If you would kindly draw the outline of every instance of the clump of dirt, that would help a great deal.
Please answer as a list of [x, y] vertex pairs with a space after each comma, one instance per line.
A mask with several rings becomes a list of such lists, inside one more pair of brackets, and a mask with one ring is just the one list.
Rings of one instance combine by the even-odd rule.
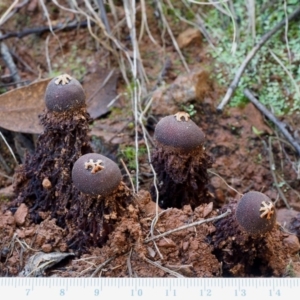
[[[207, 235], [215, 231], [215, 227], [210, 223], [203, 224], [200, 226], [192, 226], [185, 229], [168, 233], [169, 232], [187, 224], [202, 220], [216, 215], [216, 213], [212, 208], [212, 203], [199, 206], [193, 211], [190, 206], [186, 206], [182, 209], [173, 208], [164, 211], [160, 211], [160, 216], [153, 230], [153, 235], [149, 235], [149, 230], [152, 221], [155, 216], [156, 205], [151, 201], [149, 193], [145, 191], [141, 191], [138, 195], [137, 199], [138, 209], [131, 205], [127, 206], [128, 216], [122, 218], [110, 236], [105, 246], [101, 248], [93, 248], [89, 254], [82, 255], [80, 259], [72, 261], [71, 265], [67, 267], [66, 273], [70, 276], [81, 276], [134, 277], [179, 277], [183, 276], [194, 277], [211, 277], [220, 275], [220, 263], [212, 253], [213, 248], [207, 239]], [[155, 236], [163, 233], [167, 234], [165, 236], [151, 240]]]
[[114, 229], [115, 225], [127, 215], [127, 206], [132, 205], [133, 197], [131, 192], [123, 182], [120, 182], [119, 186], [111, 193], [107, 196], [93, 196], [80, 193], [77, 199], [74, 200], [67, 216], [67, 223], [69, 230], [69, 234], [67, 238], [69, 249], [73, 250], [77, 255], [89, 251], [89, 247], [103, 246], [107, 240], [109, 235]]
[[17, 276], [25, 266], [30, 256], [39, 251], [46, 253], [55, 252], [65, 252], [69, 249], [64, 238], [66, 235], [66, 230], [56, 225], [56, 219], [51, 218], [50, 213], [44, 213], [40, 212], [41, 218], [44, 220], [39, 224], [34, 224], [28, 214], [28, 208], [23, 202], [14, 214], [5, 206], [1, 205], [0, 216], [1, 247], [0, 258], [0, 276]]

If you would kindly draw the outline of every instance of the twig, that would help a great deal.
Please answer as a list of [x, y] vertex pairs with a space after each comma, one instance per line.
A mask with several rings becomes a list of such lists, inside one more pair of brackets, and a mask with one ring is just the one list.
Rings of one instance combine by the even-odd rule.
[[[22, 38], [28, 35], [35, 34], [41, 35], [42, 34], [46, 32], [50, 32], [51, 28], [48, 26], [42, 26], [44, 27], [39, 27], [26, 29], [22, 31], [16, 32], [11, 32], [4, 34], [0, 37], [0, 42], [7, 39], [15, 37], [20, 38]], [[67, 31], [79, 28], [85, 28], [88, 26], [87, 21], [83, 21], [81, 22], [73, 21], [75, 22], [71, 22], [68, 24], [59, 24], [55, 26], [52, 26], [52, 30], [55, 31], [61, 30], [63, 31]], [[93, 22], [91, 22], [90, 26], [94, 26], [96, 24]]]
[[165, 267], [164, 267], [157, 262], [152, 261], [149, 259], [145, 257], [144, 256], [144, 260], [148, 262], [150, 264], [164, 271], [165, 272], [170, 274], [171, 275], [172, 275], [177, 278], [183, 278], [186, 277], [176, 272]]
[[131, 267], [131, 262], [132, 248], [131, 248], [128, 255], [127, 260], [127, 265], [129, 276], [129, 277], [133, 277], [132, 266]]
[[0, 20], [0, 26], [4, 24], [3, 23], [7, 20], [9, 15], [14, 8], [15, 10], [15, 8], [19, 1], [17, 0], [15, 0], [6, 11], [1, 17]]
[[183, 65], [188, 73], [190, 73], [190, 70], [182, 53], [174, 36], [171, 28], [164, 14], [160, 0], [157, 0], [156, 2], [158, 10], [159, 10], [160, 16], [163, 23], [166, 28], [174, 46], [181, 60]]
[[204, 224], [205, 223], [212, 222], [220, 219], [225, 217], [231, 213], [231, 211], [230, 209], [226, 209], [228, 210], [224, 213], [216, 217], [210, 218], [203, 220], [197, 221], [190, 224], [179, 227], [169, 231], [163, 233], [156, 236], [153, 236], [145, 240], [144, 243], [147, 243], [154, 240], [161, 238], [165, 236], [181, 230], [183, 230], [192, 227]]
[[269, 51], [270, 52], [272, 56], [276, 61], [283, 69], [289, 77], [291, 81], [294, 86], [296, 92], [298, 103], [300, 100], [300, 90], [298, 85], [296, 81], [291, 73], [283, 63], [270, 48]]
[[107, 264], [115, 258], [115, 256], [112, 257], [108, 259], [98, 266], [95, 270], [91, 275], [91, 277], [95, 277], [98, 272]]
[[272, 138], [270, 135], [269, 140], [269, 148], [268, 146], [269, 158], [270, 169], [274, 182], [275, 186], [280, 196], [284, 202], [287, 208], [289, 209], [291, 208], [284, 194], [279, 186], [275, 172], [275, 165], [272, 148]]
[[299, 7], [286, 18], [285, 18], [279, 23], [271, 30], [264, 35], [256, 45], [252, 49], [248, 54], [236, 73], [236, 74], [227, 91], [226, 94], [221, 102], [218, 106], [217, 109], [218, 111], [222, 111], [225, 106], [230, 100], [238, 85], [244, 71], [251, 60], [262, 46], [278, 31], [284, 26], [285, 26], [287, 21], [291, 21], [295, 19], [299, 14], [300, 16], [300, 7]]
[[14, 159], [17, 165], [18, 165], [18, 162], [15, 155], [14, 154], [12, 149], [6, 140], [4, 136], [0, 130], [0, 135], [6, 145], [9, 150], [9, 151]]
[[135, 187], [132, 180], [131, 175], [124, 161], [122, 160], [124, 159], [120, 159], [120, 161], [122, 164], [129, 178], [131, 185], [133, 194], [134, 194], [136, 193], [135, 188]]
[[209, 172], [207, 173], [210, 173], [218, 177], [224, 182], [227, 187], [234, 191], [239, 195], [242, 196], [242, 193], [239, 192], [227, 183], [225, 179], [223, 178], [218, 174], [214, 172], [210, 169], [206, 170]]
[[103, 22], [108, 33], [112, 33], [111, 32], [109, 24], [107, 17], [106, 11], [105, 8], [103, 1], [104, 0], [97, 0], [97, 3], [100, 11], [100, 15], [102, 22]]
[[[21, 80], [20, 76], [19, 76], [17, 67], [16, 66], [10, 53], [9, 49], [5, 43], [3, 42], [1, 42], [1, 55], [10, 72], [11, 75], [14, 82], [20, 82]], [[0, 31], [0, 39], [2, 35], [2, 34]], [[19, 87], [18, 84], [17, 87]]]
[[265, 115], [268, 119], [274, 123], [289, 142], [294, 148], [296, 151], [299, 156], [300, 154], [300, 146], [297, 142], [288, 131], [286, 128], [286, 124], [280, 121], [269, 111], [265, 108], [265, 106], [258, 101], [253, 94], [249, 89], [245, 89], [244, 91], [244, 95], [256, 106], [261, 113]]
[[285, 25], [285, 38], [287, 50], [288, 51], [289, 63], [292, 63], [292, 60], [291, 53], [289, 45], [288, 36], [289, 23], [287, 17], [288, 16], [287, 13], [287, 2], [288, 1], [284, 0], [284, 11], [286, 20]]

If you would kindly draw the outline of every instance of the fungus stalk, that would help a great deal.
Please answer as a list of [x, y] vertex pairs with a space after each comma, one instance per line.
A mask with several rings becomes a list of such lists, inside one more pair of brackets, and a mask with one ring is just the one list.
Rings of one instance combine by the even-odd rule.
[[36, 222], [41, 222], [41, 216], [40, 212], [50, 211], [52, 217], [57, 219], [57, 224], [62, 227], [65, 227], [65, 218], [71, 205], [73, 200], [77, 198], [79, 193], [78, 190], [73, 188], [71, 177], [71, 172], [73, 165], [78, 158], [84, 154], [92, 151], [89, 141], [89, 123], [91, 119], [86, 109], [85, 96], [82, 86], [77, 80], [66, 74], [54, 78], [49, 82], [45, 94], [46, 111], [40, 116], [40, 120], [44, 128], [44, 132], [38, 137], [36, 149], [33, 154], [28, 154], [23, 165], [16, 170], [14, 188], [18, 196], [13, 205], [19, 205], [25, 202], [30, 208], [31, 219]]
[[126, 217], [127, 212], [126, 208], [132, 203], [132, 196], [130, 191], [122, 181], [122, 177], [121, 172], [117, 164], [108, 158], [100, 154], [94, 153], [88, 153], [79, 158], [75, 163], [72, 170], [72, 178], [74, 187], [80, 191], [80, 193], [70, 210], [70, 214], [73, 218], [72, 222], [78, 230], [73, 235], [69, 236], [68, 246], [76, 251], [79, 249], [83, 250], [87, 247], [92, 246], [103, 246], [109, 235], [113, 230], [116, 224], [122, 217]]
[[[151, 157], [153, 166], [157, 174], [158, 181], [159, 205], [162, 208], [174, 207], [180, 208], [189, 203], [193, 209], [202, 203], [206, 203], [210, 201], [207, 191], [206, 186], [208, 182], [208, 175], [207, 170], [211, 165], [211, 160], [205, 150], [204, 144], [205, 136], [201, 129], [192, 121], [187, 113], [183, 112], [179, 112], [174, 115], [168, 116], [161, 119], [156, 126], [154, 135], [155, 139], [155, 147]], [[153, 186], [151, 190], [152, 199], [156, 199], [156, 192]]]

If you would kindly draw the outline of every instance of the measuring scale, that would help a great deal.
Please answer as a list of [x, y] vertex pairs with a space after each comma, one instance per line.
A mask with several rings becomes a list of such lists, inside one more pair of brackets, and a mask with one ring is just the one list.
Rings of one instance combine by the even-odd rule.
[[277, 299], [300, 300], [300, 278], [43, 278], [39, 278], [0, 278], [0, 299], [52, 299], [81, 299], [85, 300], [90, 299], [150, 299], [154, 300], [167, 299], [216, 299], [220, 300], [225, 298], [230, 299]]

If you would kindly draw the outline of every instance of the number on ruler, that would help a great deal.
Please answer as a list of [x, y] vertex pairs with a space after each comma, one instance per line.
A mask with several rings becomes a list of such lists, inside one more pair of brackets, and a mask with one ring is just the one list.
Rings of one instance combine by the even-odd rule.
[[244, 289], [240, 289], [242, 290], [235, 290], [235, 296], [246, 296], [246, 290]]
[[99, 296], [100, 292], [99, 293], [99, 289], [95, 289], [94, 292], [94, 296]]
[[210, 297], [211, 295], [211, 289], [206, 289], [208, 290], [200, 290], [200, 296], [206, 296]]
[[64, 289], [60, 289], [60, 294], [59, 292], [60, 296], [65, 296], [65, 290]]
[[30, 289], [26, 289], [26, 296], [28, 296], [30, 292]]
[[281, 296], [280, 290], [272, 291], [274, 290], [269, 290], [269, 296]]
[[131, 296], [137, 296], [135, 295], [139, 296], [142, 296], [143, 292], [142, 293], [142, 289], [138, 289], [137, 291], [133, 290], [131, 290]]

